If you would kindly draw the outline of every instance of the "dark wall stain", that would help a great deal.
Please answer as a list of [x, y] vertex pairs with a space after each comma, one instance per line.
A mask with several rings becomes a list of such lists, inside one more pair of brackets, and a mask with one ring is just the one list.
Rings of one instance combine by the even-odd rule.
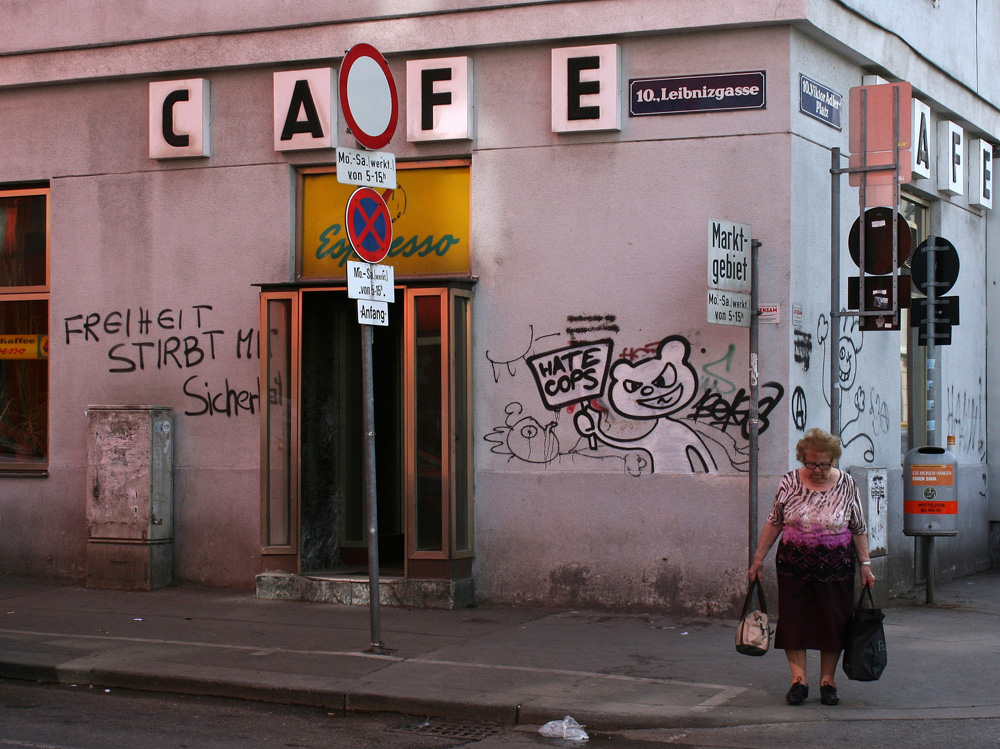
[[550, 597], [555, 601], [572, 605], [584, 600], [586, 589], [593, 570], [589, 567], [576, 564], [568, 564], [554, 569], [549, 573], [550, 591]]
[[668, 607], [672, 607], [676, 602], [682, 600], [680, 593], [681, 581], [679, 573], [669, 566], [668, 560], [664, 559], [661, 567], [656, 577], [654, 584], [654, 588], [658, 596]]

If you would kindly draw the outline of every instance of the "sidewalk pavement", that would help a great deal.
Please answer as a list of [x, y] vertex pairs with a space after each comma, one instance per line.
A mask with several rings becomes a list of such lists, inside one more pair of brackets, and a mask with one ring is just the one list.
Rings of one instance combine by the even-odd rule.
[[735, 653], [735, 621], [578, 611], [483, 606], [457, 611], [381, 608], [381, 640], [391, 655], [370, 654], [370, 609], [317, 603], [258, 600], [250, 593], [180, 584], [148, 593], [87, 590], [81, 584], [0, 576], [0, 678], [228, 697], [319, 706], [337, 711], [381, 711], [487, 723], [537, 725], [569, 715], [592, 729], [697, 727], [835, 720], [1000, 717], [1000, 698], [995, 679], [1000, 670], [1000, 572], [987, 572], [936, 586], [936, 604], [927, 606], [923, 590], [895, 599], [885, 611], [889, 662], [880, 682], [853, 682], [837, 672], [842, 704], [825, 708], [818, 700], [818, 659], [810, 652], [810, 679], [815, 686], [806, 705], [792, 708], [784, 703], [789, 671], [781, 650], [756, 659]]

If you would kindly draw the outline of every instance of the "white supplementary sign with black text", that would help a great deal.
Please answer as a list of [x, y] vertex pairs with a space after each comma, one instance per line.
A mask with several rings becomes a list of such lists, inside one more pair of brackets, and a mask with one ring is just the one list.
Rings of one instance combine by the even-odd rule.
[[750, 291], [751, 287], [750, 265], [751, 229], [749, 225], [714, 219], [708, 220], [707, 306], [707, 322], [738, 326], [749, 327], [751, 307]]
[[338, 147], [336, 151], [337, 167], [336, 174], [338, 183], [377, 188], [397, 189], [395, 153], [380, 151], [373, 152], [357, 149]]
[[348, 297], [354, 299], [388, 302], [394, 302], [394, 267], [390, 265], [376, 264], [363, 262], [347, 261]]

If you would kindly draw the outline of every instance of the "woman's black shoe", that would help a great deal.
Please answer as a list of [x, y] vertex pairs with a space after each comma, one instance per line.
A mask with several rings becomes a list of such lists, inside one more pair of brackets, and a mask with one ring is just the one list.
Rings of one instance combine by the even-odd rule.
[[799, 705], [803, 703], [808, 696], [808, 686], [799, 682], [795, 682], [785, 696], [787, 703], [791, 705]]
[[823, 684], [820, 688], [821, 698], [821, 703], [824, 705], [829, 705], [831, 706], [839, 704], [840, 700], [839, 694], [835, 686], [827, 684]]

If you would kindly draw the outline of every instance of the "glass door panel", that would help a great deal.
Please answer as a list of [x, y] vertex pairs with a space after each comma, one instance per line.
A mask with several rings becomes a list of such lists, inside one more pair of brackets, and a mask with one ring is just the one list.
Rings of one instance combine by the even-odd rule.
[[408, 360], [412, 369], [408, 414], [409, 418], [408, 434], [412, 440], [410, 465], [413, 542], [410, 548], [417, 553], [430, 553], [431, 557], [444, 557], [446, 497], [447, 454], [443, 447], [444, 428], [448, 423], [445, 409], [448, 402], [443, 339], [446, 291], [436, 290], [411, 290], [408, 294], [409, 323], [408, 328]]
[[262, 369], [267, 395], [262, 433], [262, 544], [264, 553], [295, 553], [297, 489], [297, 441], [296, 342], [293, 333], [297, 316], [297, 295], [293, 293], [262, 294], [262, 319], [264, 323]]
[[[368, 525], [364, 486], [365, 471], [364, 448], [361, 327], [357, 320], [357, 303], [342, 290], [303, 290], [302, 295], [301, 408], [300, 447], [301, 567], [303, 574], [362, 574], [368, 565]], [[376, 483], [379, 535], [379, 561], [382, 574], [402, 574], [404, 560], [402, 466], [402, 303], [390, 305], [389, 326], [373, 326], [372, 345]]]
[[[360, 334], [355, 301], [347, 298], [345, 289], [331, 288], [262, 293], [262, 375], [268, 395], [262, 426], [262, 542], [264, 553], [288, 555], [296, 560], [299, 574], [351, 573], [367, 568], [367, 527], [363, 488], [364, 478]], [[390, 326], [373, 326], [373, 366], [380, 563], [382, 573], [433, 577], [468, 576], [473, 550], [472, 422], [470, 292], [439, 287], [400, 289], [390, 311]]]
[[471, 555], [473, 546], [472, 487], [471, 462], [472, 458], [471, 413], [472, 394], [471, 384], [470, 305], [470, 298], [468, 292], [454, 290], [452, 294], [451, 343], [451, 364], [453, 392], [451, 415], [452, 472], [453, 504], [452, 515], [454, 519], [453, 540], [454, 556]]

